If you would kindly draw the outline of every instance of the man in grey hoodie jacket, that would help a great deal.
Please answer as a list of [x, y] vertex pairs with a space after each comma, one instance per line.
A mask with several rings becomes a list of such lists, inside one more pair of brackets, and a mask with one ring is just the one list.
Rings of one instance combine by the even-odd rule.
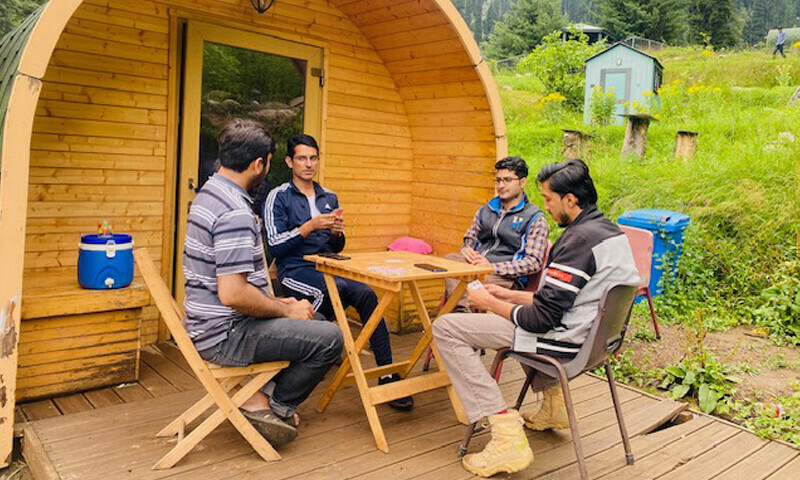
[[476, 475], [489, 476], [502, 472], [512, 473], [528, 467], [534, 459], [521, 424], [535, 430], [568, 428], [566, 409], [560, 388], [550, 382], [538, 382], [545, 394], [542, 409], [534, 415], [525, 414], [522, 419], [517, 411], [508, 410], [499, 387], [480, 361], [478, 350], [484, 348], [496, 349], [510, 347], [518, 351], [533, 352], [569, 359], [574, 357], [587, 337], [604, 290], [614, 284], [640, 281], [629, 243], [623, 232], [596, 208], [597, 194], [586, 164], [577, 159], [543, 166], [537, 177], [544, 200], [545, 209], [564, 231], [552, 248], [542, 286], [538, 292], [513, 291], [497, 285], [468, 289], [470, 306], [488, 312], [484, 314], [446, 314], [433, 323], [433, 334], [445, 368], [471, 422], [487, 417], [492, 428], [492, 439], [483, 451], [463, 457], [463, 466]]

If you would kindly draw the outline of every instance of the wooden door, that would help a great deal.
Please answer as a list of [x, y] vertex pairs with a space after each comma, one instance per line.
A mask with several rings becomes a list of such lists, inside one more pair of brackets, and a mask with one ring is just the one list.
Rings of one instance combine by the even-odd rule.
[[304, 132], [319, 139], [322, 127], [323, 48], [249, 32], [198, 22], [189, 21], [186, 25], [186, 36], [182, 93], [179, 166], [174, 269], [176, 299], [182, 303], [184, 292], [182, 257], [188, 211], [197, 192], [216, 169], [217, 134], [232, 118], [249, 118], [264, 124], [276, 140], [277, 149], [267, 178], [274, 187], [291, 178], [284, 161], [286, 140], [291, 134]]

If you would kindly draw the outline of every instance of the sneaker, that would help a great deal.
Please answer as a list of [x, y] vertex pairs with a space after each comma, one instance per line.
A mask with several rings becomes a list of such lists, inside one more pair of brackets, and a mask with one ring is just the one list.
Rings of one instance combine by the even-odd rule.
[[240, 409], [241, 412], [256, 429], [272, 446], [276, 447], [291, 442], [296, 438], [298, 433], [297, 428], [293, 426], [270, 410], [260, 410], [252, 412]]
[[[404, 397], [400, 398], [388, 402], [388, 405], [398, 410], [404, 411], [408, 411], [412, 409], [414, 405], [413, 397], [409, 396]], [[394, 382], [400, 381], [401, 379], [399, 375], [395, 373], [390, 376], [392, 377], [383, 377], [379, 378], [379, 385], [382, 385]]]

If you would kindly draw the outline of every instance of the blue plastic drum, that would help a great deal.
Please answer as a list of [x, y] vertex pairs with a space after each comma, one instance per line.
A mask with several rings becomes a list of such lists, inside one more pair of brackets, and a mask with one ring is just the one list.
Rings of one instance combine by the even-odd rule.
[[102, 235], [93, 234], [82, 236], [81, 240], [78, 263], [78, 280], [81, 286], [88, 289], [112, 289], [126, 287], [132, 282], [134, 266], [132, 250], [133, 246], [132, 236], [124, 234]]

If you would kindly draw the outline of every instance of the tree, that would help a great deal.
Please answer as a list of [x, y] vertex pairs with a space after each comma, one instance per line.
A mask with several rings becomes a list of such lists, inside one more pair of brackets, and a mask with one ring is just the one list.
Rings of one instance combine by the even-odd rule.
[[495, 22], [501, 18], [505, 12], [509, 10], [512, 0], [453, 0], [453, 3], [459, 11], [462, 17], [470, 28], [474, 37], [479, 44], [485, 40], [492, 29]]
[[744, 23], [746, 12], [738, 9], [733, 0], [687, 0], [686, 8], [690, 30], [688, 36], [688, 40], [693, 43], [703, 43], [704, 35], [708, 35], [708, 40], [714, 47], [731, 47], [739, 43], [742, 37], [742, 28]]
[[743, 0], [742, 5], [746, 12], [746, 19], [744, 23], [743, 38], [746, 43], [753, 44], [760, 42], [769, 30], [777, 28], [779, 26], [789, 27], [797, 24], [797, 16], [800, 15], [800, 1], [794, 0], [773, 0], [766, 2], [762, 0]]
[[668, 43], [675, 43], [682, 33], [684, 18], [681, 0], [600, 0], [598, 6], [598, 21], [612, 37], [621, 40], [631, 36], [639, 36]]
[[0, 3], [0, 38], [4, 36], [15, 27], [31, 13], [42, 4], [46, 0], [2, 0]]
[[510, 57], [531, 52], [536, 45], [548, 34], [559, 29], [566, 24], [566, 20], [560, 12], [560, 5], [558, 0], [519, 0], [503, 16], [502, 21], [496, 22], [487, 42], [483, 46], [484, 54], [489, 58], [497, 59]]
[[572, 33], [573, 39], [566, 41], [562, 41], [560, 31], [553, 32], [545, 37], [540, 45], [536, 47], [532, 53], [519, 63], [518, 68], [521, 72], [533, 74], [542, 82], [549, 92], [556, 92], [565, 96], [567, 104], [574, 108], [580, 107], [583, 102], [585, 77], [584, 66], [586, 60], [607, 47], [605, 40], [590, 45], [586, 35], [573, 29]]

